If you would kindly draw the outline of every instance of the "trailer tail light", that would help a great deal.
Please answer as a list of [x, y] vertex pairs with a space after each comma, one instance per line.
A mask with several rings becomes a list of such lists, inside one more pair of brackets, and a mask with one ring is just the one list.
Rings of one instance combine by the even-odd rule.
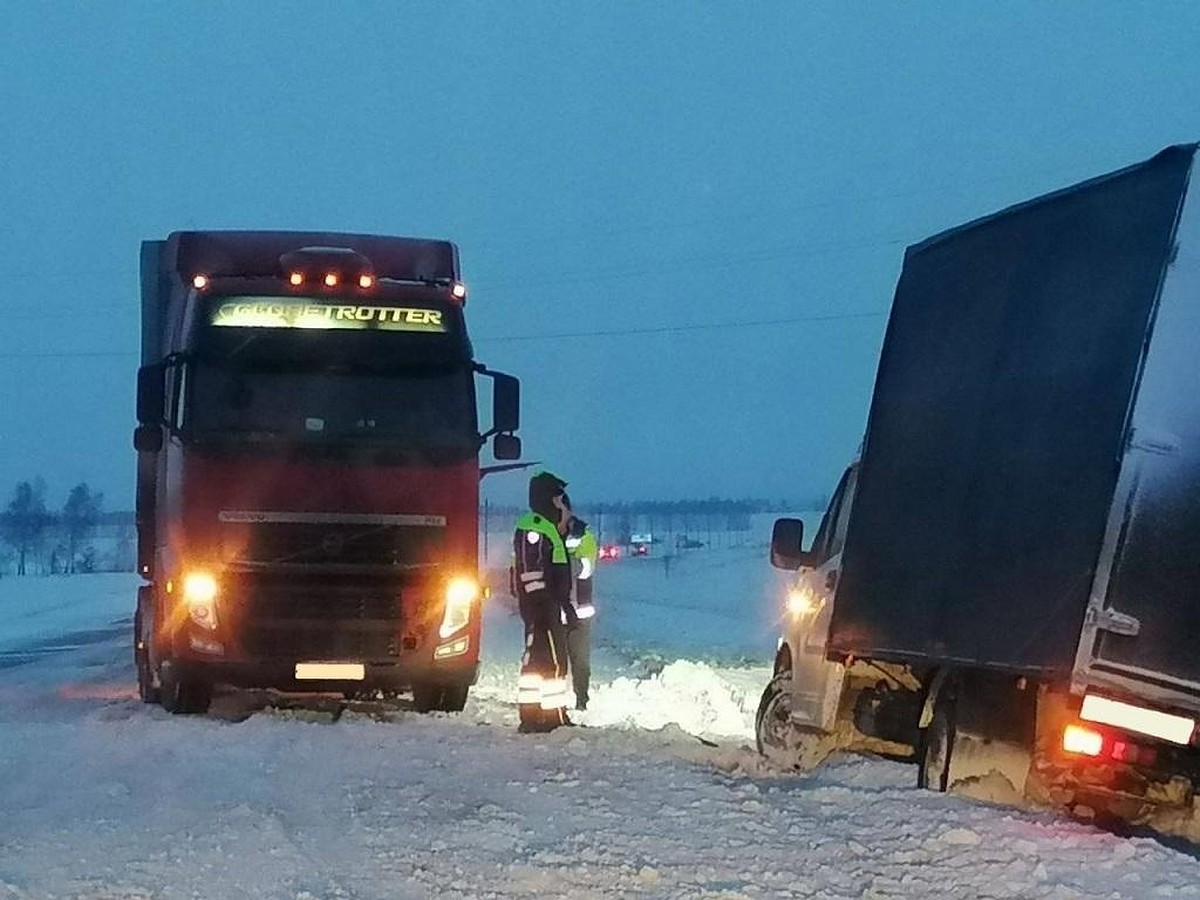
[[1094, 757], [1099, 756], [1103, 748], [1103, 735], [1098, 731], [1079, 725], [1066, 725], [1063, 733], [1062, 746], [1064, 752]]
[[299, 286], [303, 284], [304, 276], [302, 272], [297, 271], [293, 271], [289, 277], [290, 284], [294, 286]]
[[1109, 754], [1114, 761], [1145, 766], [1153, 766], [1157, 759], [1157, 752], [1155, 748], [1138, 745], [1124, 740], [1114, 740]]
[[1191, 742], [1196, 726], [1195, 720], [1187, 717], [1169, 714], [1144, 708], [1089, 693], [1083, 700], [1080, 716], [1083, 720], [1109, 725], [1186, 746]]
[[209, 284], [209, 278], [205, 275], [201, 274], [197, 274], [193, 277], [192, 284], [195, 290], [204, 290]]

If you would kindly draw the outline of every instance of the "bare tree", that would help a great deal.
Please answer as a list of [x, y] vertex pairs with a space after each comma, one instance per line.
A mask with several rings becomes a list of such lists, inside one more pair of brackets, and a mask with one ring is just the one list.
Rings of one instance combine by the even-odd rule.
[[67, 558], [64, 568], [65, 572], [73, 574], [76, 570], [77, 551], [81, 542], [85, 541], [95, 527], [100, 517], [103, 495], [99, 493], [93, 493], [86, 483], [80, 483], [71, 490], [62, 512], [62, 525], [67, 537]]
[[17, 554], [17, 575], [26, 575], [27, 554], [37, 550], [48, 527], [52, 524], [53, 518], [46, 510], [45, 499], [46, 488], [43, 480], [38, 478], [33, 481], [23, 481], [16, 486], [12, 499], [0, 522], [5, 540], [13, 547]]

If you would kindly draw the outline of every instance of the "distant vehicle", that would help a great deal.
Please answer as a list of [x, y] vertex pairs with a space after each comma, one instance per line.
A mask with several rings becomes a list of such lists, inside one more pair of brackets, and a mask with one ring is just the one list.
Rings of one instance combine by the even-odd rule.
[[[310, 691], [411, 690], [418, 710], [461, 710], [478, 669], [481, 621], [477, 542], [481, 446], [493, 435], [496, 459], [519, 457], [517, 380], [474, 362], [464, 320], [465, 298], [455, 245], [446, 241], [350, 234], [285, 232], [181, 232], [142, 244], [142, 365], [138, 374], [136, 446], [139, 591], [134, 626], [134, 653], [141, 697], [180, 714], [206, 711], [216, 683]], [[476, 378], [479, 374], [493, 378], [493, 426], [480, 435], [476, 415]]]
[[616, 560], [620, 558], [620, 547], [615, 544], [605, 544], [600, 546], [597, 557], [601, 560]]
[[1142, 821], [1168, 806], [1185, 819], [1194, 815], [1200, 788], [1200, 657], [1195, 648], [1200, 629], [1200, 382], [1195, 361], [1200, 357], [1200, 196], [1188, 186], [1198, 145], [1171, 147], [1144, 163], [1047, 195], [930, 238], [906, 251], [883, 347], [861, 455], [845, 472], [808, 551], [799, 519], [776, 521], [770, 560], [779, 568], [798, 570], [787, 600], [787, 626], [757, 716], [758, 748], [810, 766], [837, 748], [871, 749], [917, 762], [917, 784], [934, 790], [963, 789]]
[[634, 556], [647, 556], [654, 539], [652, 533], [635, 533], [630, 535], [630, 554]]

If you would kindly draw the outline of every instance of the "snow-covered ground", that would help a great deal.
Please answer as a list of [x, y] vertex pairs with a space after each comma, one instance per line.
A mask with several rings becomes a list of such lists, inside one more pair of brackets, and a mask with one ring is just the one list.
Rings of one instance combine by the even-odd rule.
[[246, 691], [220, 697], [207, 717], [174, 717], [137, 701], [129, 649], [129, 617], [136, 580], [131, 574], [0, 580], [0, 875], [0, 898], [86, 897], [133, 898], [521, 897], [1156, 898], [1200, 897], [1200, 855], [1144, 837], [1121, 838], [1053, 814], [1024, 812], [916, 790], [912, 768], [883, 760], [841, 757], [808, 776], [774, 770], [753, 752], [752, 718], [774, 649], [778, 583], [760, 537], [741, 546], [690, 551], [670, 559], [624, 559], [600, 569], [593, 700], [584, 726], [544, 735], [517, 735], [513, 703], [520, 625], [499, 596], [488, 603], [482, 676], [463, 714], [423, 716], [401, 708], [318, 699], [300, 703]]

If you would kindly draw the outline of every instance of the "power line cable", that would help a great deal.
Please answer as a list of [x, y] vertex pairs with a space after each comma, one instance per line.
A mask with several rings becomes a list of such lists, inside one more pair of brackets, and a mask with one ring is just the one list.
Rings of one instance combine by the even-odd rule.
[[[886, 317], [887, 310], [861, 312], [784, 317], [767, 319], [685, 324], [654, 327], [567, 332], [551, 332], [536, 334], [488, 336], [475, 336], [471, 339], [476, 343], [493, 342], [509, 342], [598, 337], [621, 337], [654, 334], [681, 333], [719, 329], [726, 330], [802, 323], [827, 322]], [[81, 352], [0, 353], [0, 359], [9, 360], [100, 358], [136, 358], [139, 354], [135, 352], [107, 351]]]
[[507, 342], [595, 337], [606, 337], [689, 332], [720, 329], [729, 330], [741, 328], [803, 323], [836, 321], [885, 317], [886, 311], [787, 317], [746, 321], [702, 323], [658, 327], [519, 335], [472, 338], [477, 342]]

